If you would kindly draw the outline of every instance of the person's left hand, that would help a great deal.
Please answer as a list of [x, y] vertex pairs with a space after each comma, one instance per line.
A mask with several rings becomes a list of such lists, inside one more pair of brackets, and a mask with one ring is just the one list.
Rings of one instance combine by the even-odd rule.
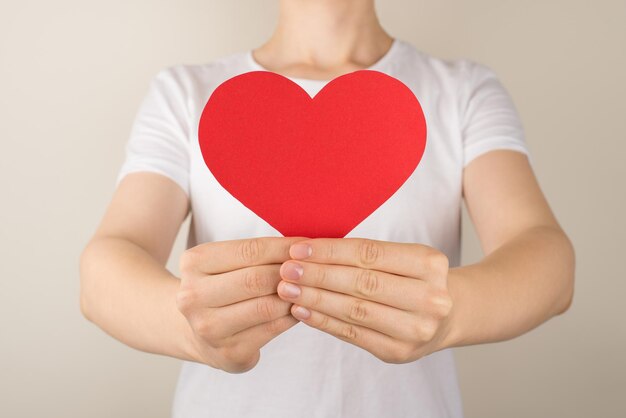
[[[432, 247], [414, 243], [399, 243], [360, 238], [316, 238], [298, 242], [291, 245], [289, 253], [293, 260], [285, 261], [280, 268], [281, 281], [278, 286], [278, 295], [284, 300], [294, 304], [291, 308], [292, 315], [306, 324], [364, 349], [384, 361], [390, 363], [408, 363], [443, 348], [441, 344], [449, 331], [450, 315], [453, 303], [448, 290], [448, 257]], [[289, 296], [290, 289], [297, 291]]]

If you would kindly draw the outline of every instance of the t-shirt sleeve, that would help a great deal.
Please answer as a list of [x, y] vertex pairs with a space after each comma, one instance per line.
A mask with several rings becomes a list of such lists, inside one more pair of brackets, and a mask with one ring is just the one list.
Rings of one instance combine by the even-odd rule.
[[461, 134], [464, 152], [464, 166], [468, 165], [473, 159], [491, 150], [504, 149], [517, 151], [525, 154], [530, 160], [531, 156], [526, 142], [524, 130], [517, 110], [508, 92], [504, 87], [493, 70], [486, 66], [465, 59], [462, 63], [464, 68], [463, 84], [460, 89], [461, 98], [460, 102], [461, 106], [460, 112]]
[[189, 121], [183, 85], [176, 67], [169, 67], [159, 71], [150, 82], [147, 93], [144, 97], [136, 114], [125, 148], [125, 159], [117, 175], [116, 186], [125, 175], [133, 172], [146, 171], [158, 173], [168, 177], [179, 185], [188, 196], [189, 194]]

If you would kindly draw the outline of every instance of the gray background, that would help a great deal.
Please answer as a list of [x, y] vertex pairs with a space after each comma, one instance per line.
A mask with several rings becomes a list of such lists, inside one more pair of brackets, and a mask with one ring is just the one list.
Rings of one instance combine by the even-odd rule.
[[[2, 193], [0, 243], [0, 415], [10, 417], [168, 417], [179, 361], [139, 352], [120, 344], [80, 316], [78, 300], [78, 256], [97, 225], [112, 194], [132, 121], [150, 78], [163, 67], [179, 63], [202, 63], [232, 52], [256, 47], [269, 37], [276, 21], [277, 1], [150, 0], [94, 2], [79, 0], [0, 0], [0, 177]], [[577, 249], [576, 297], [569, 312], [518, 338], [500, 343], [455, 349], [467, 418], [511, 417], [626, 417], [624, 402], [626, 387], [624, 304], [626, 289], [623, 264], [624, 238], [626, 125], [624, 121], [626, 89], [626, 2], [577, 0], [512, 1], [500, 0], [390, 0], [377, 2], [382, 24], [392, 36], [405, 39], [424, 51], [442, 58], [469, 58], [493, 67], [513, 97], [522, 117], [538, 177], [552, 207]], [[481, 254], [470, 223], [464, 218], [464, 262], [476, 261]], [[169, 267], [176, 270], [188, 223], [182, 228]]]

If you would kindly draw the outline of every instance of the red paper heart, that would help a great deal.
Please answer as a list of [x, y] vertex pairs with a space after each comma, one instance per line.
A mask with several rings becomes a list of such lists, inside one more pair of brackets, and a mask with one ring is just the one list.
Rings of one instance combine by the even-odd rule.
[[254, 71], [238, 75], [224, 82], [214, 90], [203, 111], [199, 125], [199, 144], [205, 163], [217, 181], [235, 198], [285, 236], [325, 237], [342, 238], [392, 196], [416, 169], [424, 152], [426, 141], [426, 123], [419, 101], [408, 87], [398, 80], [381, 72], [370, 70], [360, 70], [333, 79], [312, 98], [298, 84], [276, 73], [265, 71]]

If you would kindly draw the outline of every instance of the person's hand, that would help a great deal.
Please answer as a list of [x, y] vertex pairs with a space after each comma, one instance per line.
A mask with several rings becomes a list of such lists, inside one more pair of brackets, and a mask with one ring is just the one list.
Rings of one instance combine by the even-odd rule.
[[211, 242], [198, 245], [185, 251], [180, 258], [181, 283], [177, 296], [177, 306], [191, 325], [192, 333], [190, 337], [197, 361], [233, 373], [241, 373], [251, 369], [259, 362], [261, 346], [299, 322], [290, 313], [291, 302], [282, 301], [276, 294], [277, 286], [280, 280], [279, 269], [282, 262], [289, 259], [288, 251], [291, 243], [306, 237], [262, 237], [247, 239]]
[[[282, 280], [278, 286], [278, 294], [285, 301], [293, 302], [292, 314], [306, 324], [360, 347], [387, 363], [408, 363], [442, 348], [440, 344], [448, 332], [452, 301], [447, 287], [448, 267], [448, 258], [441, 252], [429, 246], [411, 243], [400, 243], [358, 238], [320, 238], [305, 240], [294, 244], [290, 249], [290, 256], [298, 261], [290, 260], [282, 264], [280, 270]], [[307, 243], [311, 251], [309, 256], [307, 250]]]

